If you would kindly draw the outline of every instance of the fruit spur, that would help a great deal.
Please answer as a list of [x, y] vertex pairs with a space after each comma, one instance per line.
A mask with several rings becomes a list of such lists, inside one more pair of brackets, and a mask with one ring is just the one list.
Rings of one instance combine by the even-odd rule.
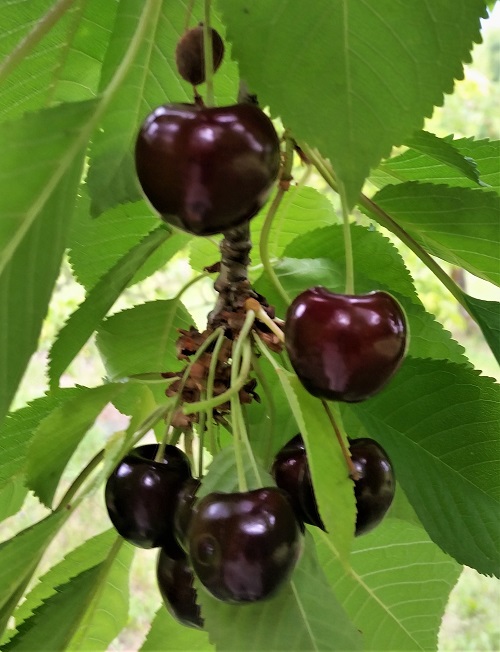
[[[193, 103], [168, 103], [154, 109], [141, 124], [135, 144], [136, 173], [145, 197], [163, 222], [199, 237], [222, 233], [219, 260], [205, 269], [203, 276], [214, 272], [217, 298], [203, 331], [193, 326], [179, 330], [175, 346], [180, 369], [161, 372], [166, 402], [154, 421], [164, 420], [161, 442], [142, 445], [138, 436], [109, 476], [105, 489], [105, 502], [111, 522], [121, 537], [140, 549], [157, 549], [156, 580], [165, 608], [180, 624], [199, 629], [205, 626], [197, 586], [219, 601], [236, 605], [265, 601], [286, 589], [304, 549], [306, 524], [326, 530], [316, 498], [304, 440], [299, 433], [265, 462], [253, 450], [245, 407], [260, 402], [259, 391], [269, 392], [259, 359], [265, 358], [278, 370], [280, 359], [287, 367], [286, 354], [299, 380], [310, 393], [322, 401], [345, 457], [345, 482], [353, 483], [356, 506], [355, 537], [366, 533], [378, 525], [391, 505], [395, 488], [394, 471], [387, 452], [372, 438], [349, 439], [348, 450], [325, 400], [360, 402], [381, 391], [400, 366], [407, 346], [405, 316], [397, 301], [386, 292], [377, 291], [366, 295], [336, 294], [318, 286], [305, 290], [293, 300], [283, 320], [276, 317], [274, 307], [252, 287], [248, 274], [252, 244], [249, 223], [275, 190], [263, 230], [264, 234], [290, 184], [296, 142], [285, 132], [280, 139], [270, 118], [256, 105], [254, 97], [244, 93], [236, 105], [218, 107], [203, 100], [196, 87], [206, 82], [208, 96], [211, 77], [223, 61], [224, 42], [216, 31], [201, 24], [183, 34], [174, 53], [180, 76], [193, 87]], [[219, 484], [214, 462], [223, 447], [214, 432], [223, 429], [233, 451], [232, 481]], [[264, 269], [274, 275], [264, 248], [260, 250]], [[149, 421], [140, 438], [152, 427]], [[213, 58], [207, 67], [206, 54]]]

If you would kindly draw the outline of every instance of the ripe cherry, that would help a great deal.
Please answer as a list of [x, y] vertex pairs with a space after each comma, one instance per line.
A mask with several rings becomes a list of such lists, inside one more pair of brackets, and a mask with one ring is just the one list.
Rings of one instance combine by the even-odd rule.
[[158, 556], [156, 572], [158, 586], [166, 608], [173, 617], [182, 624], [195, 628], [203, 628], [203, 621], [197, 601], [197, 592], [193, 585], [193, 572], [188, 559], [185, 555], [181, 555], [174, 559], [161, 549]]
[[145, 195], [166, 222], [197, 235], [207, 235], [225, 231], [244, 222], [254, 216], [264, 204], [272, 189], [278, 174], [280, 159], [279, 141], [272, 122], [257, 106], [245, 104], [215, 108], [184, 104], [173, 104], [158, 107], [146, 118], [137, 137], [135, 153], [137, 175]]
[[174, 536], [174, 513], [179, 492], [185, 481], [191, 477], [190, 463], [184, 452], [174, 446], [166, 445], [163, 461], [154, 461], [159, 445], [149, 444], [135, 448], [121, 460], [107, 481], [105, 491], [105, 500], [109, 516], [114, 526], [120, 535], [131, 543], [142, 548], [164, 547], [168, 553], [174, 556], [179, 553], [180, 549]]
[[[197, 85], [202, 84], [205, 80], [204, 42], [203, 44], [204, 34], [203, 25], [202, 24], [190, 29], [182, 36], [177, 45], [175, 54], [178, 71], [181, 77], [186, 81], [193, 85]], [[224, 53], [224, 44], [222, 38], [216, 30], [212, 28], [210, 30], [212, 47], [213, 69], [214, 72], [218, 69], [222, 61]]]
[[350, 402], [357, 402], [369, 398], [381, 390], [398, 369], [404, 358], [407, 342], [407, 328], [405, 315], [399, 303], [389, 293], [378, 291], [361, 296], [336, 294], [322, 287], [313, 287], [298, 295], [288, 309], [285, 325], [285, 344], [293, 367], [305, 388], [312, 394], [320, 398]]
[[353, 463], [360, 476], [354, 483], [357, 513], [356, 526], [356, 536], [367, 533], [380, 523], [392, 503], [395, 492], [395, 476], [391, 462], [383, 447], [371, 438], [359, 438], [350, 440], [350, 450]]
[[305, 447], [302, 437], [299, 433], [280, 449], [275, 457], [271, 472], [276, 482], [277, 486], [287, 492], [290, 496], [292, 505], [296, 511], [298, 518], [302, 521], [325, 530], [324, 525], [320, 517], [315, 497]]
[[194, 571], [207, 590], [218, 599], [233, 603], [253, 602], [267, 598], [277, 591], [290, 576], [301, 551], [302, 538], [297, 520], [286, 494], [275, 486], [251, 491], [231, 494], [213, 493], [204, 497], [196, 504], [188, 532], [190, 558]]
[[201, 485], [200, 479], [190, 478], [184, 484], [179, 493], [174, 516], [174, 521], [175, 535], [178, 542], [184, 550], [187, 546], [187, 534], [193, 511], [194, 506], [197, 498], [196, 493]]

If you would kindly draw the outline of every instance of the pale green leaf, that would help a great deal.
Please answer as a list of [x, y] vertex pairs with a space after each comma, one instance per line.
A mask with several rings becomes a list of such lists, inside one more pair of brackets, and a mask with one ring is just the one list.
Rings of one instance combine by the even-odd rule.
[[9, 643], [5, 650], [37, 650], [55, 652], [59, 650], [101, 651], [105, 649], [127, 623], [129, 596], [129, 572], [134, 550], [132, 546], [120, 539], [115, 539], [115, 543], [110, 549], [106, 559], [100, 563], [82, 572], [65, 584], [58, 587], [57, 592], [35, 610], [34, 615], [20, 626], [19, 632]]
[[30, 444], [28, 452], [27, 483], [44, 504], [50, 507], [61, 476], [69, 460], [83, 437], [107, 403], [111, 401], [124, 387], [120, 384], [111, 384], [90, 388], [81, 388], [78, 397], [67, 400], [49, 414], [39, 425]]
[[[77, 0], [65, 3], [65, 11], [49, 32], [27, 52], [27, 56], [10, 73], [7, 83], [3, 83], [0, 92], [0, 116], [4, 119], [20, 116], [27, 111], [34, 111], [54, 103], [67, 101], [72, 102], [90, 99], [96, 95], [102, 62], [117, 9], [117, 3], [98, 0]], [[28, 34], [37, 27], [37, 22], [44, 20], [48, 11], [53, 9], [56, 3], [52, 0], [18, 0], [14, 2], [1, 2], [0, 7], [0, 60], [4, 66], [8, 58]]]
[[319, 560], [336, 594], [355, 625], [362, 632], [365, 651], [394, 650], [402, 651], [419, 650], [436, 650], [438, 632], [449, 594], [460, 574], [461, 567], [431, 542], [423, 528], [389, 517], [369, 534], [356, 538], [351, 558], [352, 567], [347, 569], [340, 563], [325, 534], [316, 529], [315, 536]]
[[0, 638], [4, 631], [11, 615], [22, 596], [43, 554], [55, 535], [70, 515], [70, 511], [53, 512], [46, 518], [18, 534], [0, 545]]
[[121, 312], [106, 319], [98, 331], [97, 344], [103, 357], [107, 372], [112, 379], [116, 379], [149, 372], [176, 371], [182, 368], [182, 363], [177, 359], [175, 343], [178, 337], [177, 329], [181, 328], [188, 329], [194, 322], [181, 302], [177, 299], [149, 302]]
[[430, 253], [464, 269], [484, 279], [500, 285], [500, 266], [499, 262], [500, 240], [500, 199], [496, 193], [487, 191], [479, 193], [467, 188], [451, 188], [446, 186], [410, 182], [386, 186], [375, 195], [373, 201]]
[[500, 522], [498, 518], [500, 493], [498, 421], [500, 416], [499, 386], [492, 381], [465, 367], [441, 361], [409, 358], [384, 390], [366, 402], [351, 406], [343, 412], [347, 428], [350, 413], [359, 419], [369, 436], [379, 441], [387, 451], [393, 463], [396, 475], [419, 518], [434, 542], [459, 562], [477, 569], [481, 573], [498, 575], [500, 571]]
[[15, 475], [14, 477], [4, 483], [0, 489], [0, 522], [8, 518], [20, 510], [26, 497], [28, 491], [21, 475]]
[[[124, 204], [108, 211], [95, 219], [90, 217], [90, 200], [85, 192], [79, 199], [68, 242], [71, 267], [78, 281], [87, 289], [92, 288], [104, 274], [110, 270], [127, 252], [135, 246], [149, 233], [158, 227], [160, 223], [158, 217], [151, 215], [151, 211], [143, 201], [132, 204]], [[147, 277], [159, 269], [190, 241], [191, 236], [176, 230], [148, 259], [134, 275], [128, 285], [131, 285]]]
[[312, 540], [307, 536], [305, 549], [288, 585], [283, 586], [274, 597], [268, 600], [245, 605], [232, 605], [213, 599], [195, 579], [198, 590], [198, 599], [210, 639], [218, 650], [227, 652], [265, 650], [294, 652], [315, 651], [319, 652], [336, 651], [344, 652], [361, 649], [362, 639], [357, 630], [352, 626], [330, 587], [317, 559]]
[[[136, 176], [133, 155], [135, 139], [141, 123], [152, 109], [160, 105], [171, 102], [193, 102], [192, 88], [183, 82], [177, 72], [175, 61], [175, 47], [184, 29], [187, 9], [185, 2], [164, 1], [155, 3], [155, 11], [150, 15], [147, 30], [147, 37], [143, 39], [135, 60], [123, 84], [110, 105], [102, 123], [102, 130], [94, 140], [91, 156], [88, 184], [92, 199], [92, 212], [96, 215], [119, 203], [139, 199], [141, 195]], [[106, 85], [110, 77], [121, 63], [125, 39], [133, 37], [143, 7], [134, 0], [120, 0], [117, 17], [103, 66], [102, 86]], [[236, 67], [228, 52], [224, 64], [217, 74], [215, 86], [217, 104], [225, 104], [234, 100], [237, 94], [236, 81]], [[223, 35], [224, 31], [215, 15], [212, 25]], [[200, 16], [198, 6], [193, 16], [193, 24]]]
[[61, 376], [69, 365], [97, 328], [136, 272], [149, 257], [154, 252], [168, 239], [170, 232], [166, 227], [160, 226], [146, 236], [120, 259], [98, 282], [88, 293], [84, 301], [69, 318], [59, 333], [50, 352], [49, 374], [51, 386], [57, 386]]
[[488, 344], [498, 363], [500, 364], [500, 303], [496, 301], [489, 301], [476, 298], [464, 293], [464, 299], [472, 314], [480, 328]]
[[168, 613], [166, 609], [162, 606], [158, 612], [156, 613], [146, 639], [140, 650], [142, 652], [177, 652], [183, 650], [191, 652], [208, 652], [213, 649], [209, 642], [207, 633], [194, 628], [187, 627], [180, 624]]
[[279, 116], [297, 139], [317, 148], [331, 161], [336, 174], [345, 185], [349, 204], [355, 203], [369, 170], [389, 155], [392, 145], [400, 144], [423, 125], [424, 117], [431, 115], [433, 107], [443, 103], [443, 94], [452, 92], [454, 81], [463, 77], [463, 62], [470, 62], [473, 43], [479, 41], [480, 17], [487, 15], [483, 0], [434, 0], [395, 3], [390, 0], [365, 0], [361, 2], [318, 0], [314, 3], [303, 3], [292, 0], [275, 0], [270, 13], [268, 0], [255, 0], [250, 5], [244, 0], [219, 0], [242, 77], [257, 94], [262, 105], [269, 105], [273, 114]]
[[54, 566], [43, 575], [27, 595], [25, 601], [18, 607], [13, 615], [17, 629], [26, 620], [31, 617], [34, 611], [50, 597], [56, 593], [56, 587], [66, 583], [72, 578], [105, 560], [116, 539], [116, 531], [110, 529], [86, 541], [81, 545], [67, 554], [64, 559]]

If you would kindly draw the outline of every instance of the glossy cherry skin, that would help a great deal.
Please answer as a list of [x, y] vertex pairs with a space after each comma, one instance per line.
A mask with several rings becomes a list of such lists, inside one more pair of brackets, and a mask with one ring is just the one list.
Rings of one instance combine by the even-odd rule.
[[193, 585], [194, 575], [188, 559], [184, 554], [175, 559], [171, 557], [162, 549], [158, 554], [156, 573], [158, 586], [166, 608], [177, 621], [184, 625], [199, 629], [203, 627], [203, 621], [197, 599], [197, 592]]
[[[176, 47], [175, 55], [177, 68], [180, 75], [184, 80], [194, 85], [202, 84], [205, 80], [204, 41], [204, 34], [203, 25], [198, 25], [185, 33], [179, 41]], [[224, 44], [219, 34], [215, 29], [210, 28], [212, 47], [213, 73], [217, 70], [222, 61], [224, 53]]]
[[191, 477], [190, 463], [184, 452], [174, 446], [166, 446], [163, 462], [154, 460], [158, 448], [158, 444], [149, 444], [135, 448], [121, 460], [107, 481], [105, 491], [105, 500], [109, 516], [118, 533], [129, 542], [139, 547], [146, 548], [163, 547], [174, 556], [180, 551], [174, 535], [174, 513], [179, 492], [184, 482]]
[[367, 533], [379, 524], [388, 510], [394, 498], [396, 484], [394, 471], [390, 460], [385, 450], [375, 440], [368, 438], [358, 438], [350, 441], [350, 450], [353, 463], [361, 477], [353, 483], [356, 501], [357, 514], [355, 535], [357, 536]]
[[287, 492], [290, 496], [292, 505], [299, 519], [304, 522], [326, 530], [320, 516], [315, 497], [305, 447], [302, 437], [299, 433], [283, 447], [278, 452], [275, 457], [271, 471], [278, 487]]
[[280, 163], [280, 149], [277, 135], [270, 119], [256, 106], [247, 104], [210, 108], [186, 104], [173, 104], [158, 107], [146, 118], [137, 137], [135, 155], [137, 175], [145, 195], [164, 220], [175, 226], [197, 235], [207, 235], [225, 231], [244, 222], [254, 216], [264, 204], [272, 189], [277, 177]]
[[213, 493], [204, 497], [196, 504], [188, 532], [190, 557], [194, 572], [208, 591], [215, 597], [223, 601], [233, 603], [246, 603], [262, 600], [274, 594], [289, 578], [301, 552], [302, 538], [298, 522], [286, 494], [275, 486], [251, 491], [231, 494]]
[[367, 399], [381, 390], [395, 373], [403, 361], [407, 345], [407, 328], [405, 315], [399, 303], [388, 293], [380, 291], [358, 296], [333, 293], [322, 287], [313, 287], [298, 295], [288, 309], [285, 325], [285, 343], [293, 368], [305, 388], [312, 394], [320, 398], [349, 402], [357, 402]]
[[179, 492], [174, 517], [174, 526], [176, 538], [179, 544], [183, 549], [187, 549], [187, 534], [193, 511], [194, 506], [197, 499], [196, 494], [201, 485], [200, 479], [190, 478], [184, 484]]

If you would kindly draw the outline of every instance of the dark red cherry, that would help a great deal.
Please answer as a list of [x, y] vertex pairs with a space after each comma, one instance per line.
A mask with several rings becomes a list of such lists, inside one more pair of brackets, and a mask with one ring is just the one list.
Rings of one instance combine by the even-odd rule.
[[407, 328], [405, 315], [399, 303], [389, 293], [378, 291], [361, 296], [336, 294], [322, 287], [314, 287], [303, 292], [297, 296], [288, 309], [285, 326], [285, 343], [294, 370], [306, 389], [315, 396], [326, 399], [350, 402], [357, 402], [369, 398], [381, 390], [401, 365], [405, 354], [407, 342]]
[[301, 551], [302, 538], [297, 520], [286, 494], [275, 486], [251, 491], [231, 494], [213, 493], [202, 498], [195, 506], [188, 533], [190, 557], [194, 572], [209, 592], [218, 599], [233, 603], [253, 602], [267, 598], [277, 591], [290, 577]]
[[180, 491], [178, 497], [174, 517], [174, 521], [175, 535], [180, 546], [185, 549], [187, 548], [187, 534], [193, 511], [194, 505], [196, 501], [196, 493], [201, 485], [200, 479], [190, 478], [185, 482]]
[[137, 137], [135, 155], [137, 175], [145, 195], [166, 222], [197, 235], [207, 235], [225, 231], [253, 217], [264, 204], [272, 189], [278, 174], [280, 159], [279, 141], [272, 122], [257, 106], [246, 104], [214, 108], [183, 104], [173, 104], [159, 107], [146, 118]]
[[180, 550], [174, 535], [174, 513], [179, 492], [184, 482], [191, 477], [190, 463], [184, 452], [174, 446], [166, 445], [163, 462], [154, 460], [159, 444], [149, 444], [135, 448], [121, 460], [107, 481], [105, 491], [105, 500], [109, 516], [114, 526], [120, 535], [131, 543], [142, 548], [164, 547], [169, 554], [176, 555]]
[[[199, 85], [205, 81], [204, 36], [203, 24], [201, 24], [191, 29], [190, 29], [182, 36], [177, 45], [175, 54], [177, 67], [179, 73], [182, 78], [193, 85]], [[220, 35], [215, 29], [211, 28], [210, 31], [211, 35], [213, 66], [214, 72], [218, 69], [222, 61], [224, 53], [224, 44]]]
[[279, 451], [275, 457], [271, 472], [276, 482], [277, 486], [287, 492], [290, 496], [292, 505], [299, 519], [304, 522], [326, 530], [320, 517], [314, 493], [306, 452], [302, 437], [299, 433]]
[[193, 585], [193, 572], [187, 557], [183, 555], [175, 559], [171, 557], [162, 549], [159, 553], [157, 563], [157, 583], [166, 608], [173, 617], [182, 624], [195, 628], [203, 628], [203, 621], [197, 601], [197, 592]]
[[357, 513], [356, 528], [356, 536], [367, 533], [380, 523], [392, 503], [395, 492], [395, 476], [391, 462], [386, 452], [375, 440], [368, 438], [358, 438], [350, 441], [350, 450], [353, 463], [360, 476], [354, 483]]

